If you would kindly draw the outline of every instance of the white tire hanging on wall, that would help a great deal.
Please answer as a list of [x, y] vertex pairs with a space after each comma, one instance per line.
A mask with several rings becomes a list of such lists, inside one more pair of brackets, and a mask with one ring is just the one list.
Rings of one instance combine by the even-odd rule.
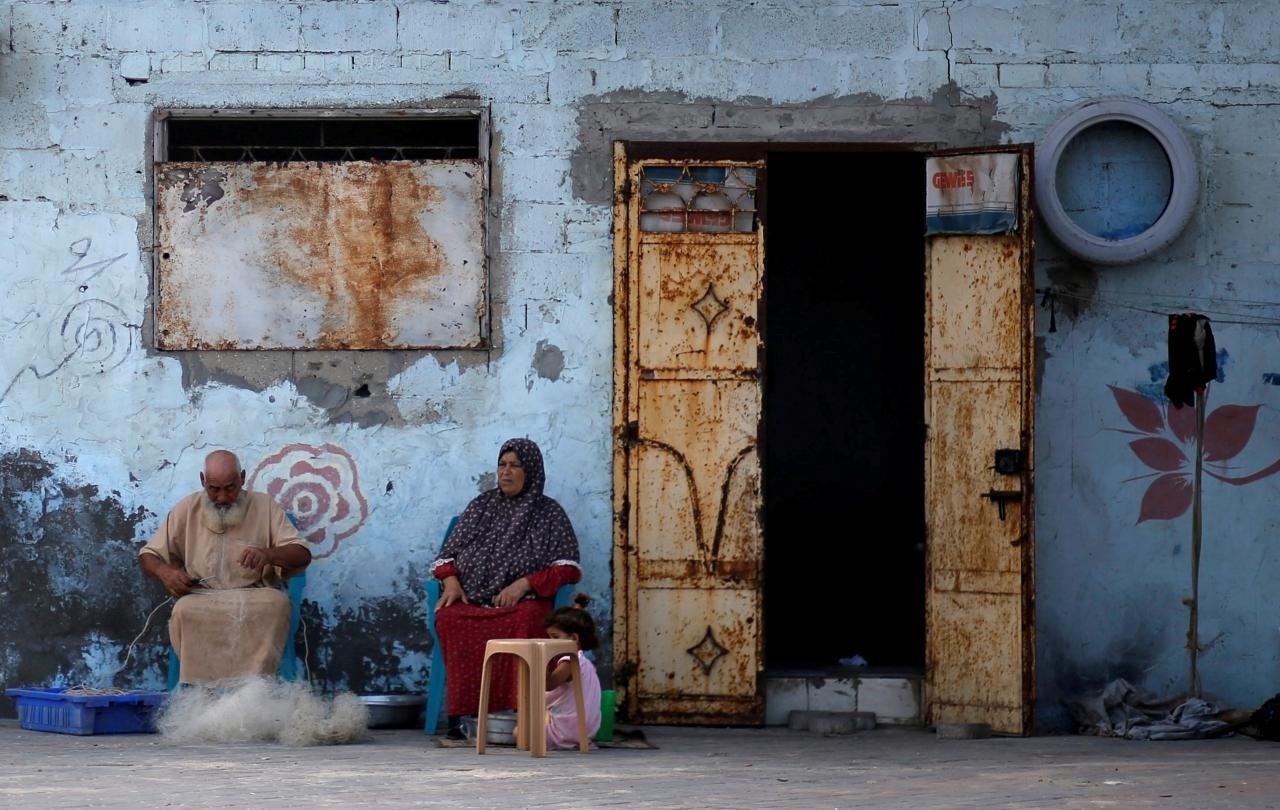
[[[1190, 143], [1177, 125], [1152, 104], [1132, 98], [1107, 98], [1088, 101], [1073, 107], [1049, 128], [1036, 150], [1036, 198], [1041, 220], [1066, 250], [1080, 258], [1099, 264], [1118, 265], [1142, 260], [1173, 242], [1186, 226], [1195, 207], [1198, 189], [1196, 165]], [[1171, 175], [1171, 190], [1166, 206], [1154, 223], [1141, 233], [1124, 239], [1108, 239], [1089, 233], [1067, 214], [1062, 204], [1057, 184], [1058, 165], [1068, 147], [1076, 137], [1092, 127], [1108, 122], [1121, 122], [1139, 127], [1157, 141], [1168, 159]]]

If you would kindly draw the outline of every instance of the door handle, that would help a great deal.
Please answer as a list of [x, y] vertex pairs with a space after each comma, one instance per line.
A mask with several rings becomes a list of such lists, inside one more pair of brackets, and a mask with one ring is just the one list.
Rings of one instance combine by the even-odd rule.
[[984, 493], [979, 497], [989, 499], [997, 505], [999, 517], [1001, 521], [1005, 521], [1007, 516], [1006, 509], [1006, 504], [1010, 502], [1021, 502], [1023, 495], [1022, 491], [1004, 490], [997, 490], [993, 488], [986, 493]]

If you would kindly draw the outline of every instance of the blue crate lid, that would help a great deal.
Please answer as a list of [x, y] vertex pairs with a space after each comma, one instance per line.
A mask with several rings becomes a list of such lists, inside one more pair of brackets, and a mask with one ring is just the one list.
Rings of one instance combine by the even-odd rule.
[[68, 687], [56, 687], [52, 688], [5, 688], [6, 696], [17, 699], [22, 698], [45, 701], [53, 701], [73, 703], [91, 707], [98, 707], [113, 704], [138, 704], [152, 706], [160, 705], [167, 696], [167, 692], [141, 691], [134, 691], [123, 694], [96, 695], [64, 694]]

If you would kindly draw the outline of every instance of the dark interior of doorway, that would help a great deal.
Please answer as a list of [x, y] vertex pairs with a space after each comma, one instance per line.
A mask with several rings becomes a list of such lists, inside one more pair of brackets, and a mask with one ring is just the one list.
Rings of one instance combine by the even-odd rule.
[[924, 154], [908, 152], [826, 152], [769, 154], [764, 197], [766, 266], [765, 295], [764, 477], [765, 561], [764, 607], [766, 668], [772, 673], [833, 670], [841, 659], [861, 655], [873, 669], [920, 668], [924, 663], [923, 370]]

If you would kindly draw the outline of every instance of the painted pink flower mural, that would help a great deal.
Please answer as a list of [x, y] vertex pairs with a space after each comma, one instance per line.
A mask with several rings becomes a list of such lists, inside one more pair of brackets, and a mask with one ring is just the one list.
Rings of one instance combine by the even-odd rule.
[[[1196, 424], [1195, 411], [1189, 407], [1176, 408], [1168, 402], [1162, 406], [1139, 392], [1108, 385], [1120, 410], [1133, 429], [1115, 429], [1119, 432], [1140, 437], [1129, 442], [1129, 447], [1136, 457], [1153, 472], [1125, 479], [1129, 481], [1152, 479], [1143, 496], [1137, 522], [1175, 519], [1186, 513], [1191, 506]], [[1226, 463], [1243, 451], [1253, 436], [1259, 405], [1223, 405], [1206, 413], [1204, 429], [1204, 474], [1228, 484], [1238, 486], [1258, 481], [1280, 471], [1280, 459], [1248, 476], [1229, 475], [1233, 468]]]
[[249, 488], [265, 492], [293, 516], [301, 535], [314, 546], [313, 553], [316, 558], [328, 557], [336, 551], [340, 542], [356, 533], [368, 516], [368, 505], [359, 487], [357, 463], [344, 448], [328, 443], [317, 446], [299, 443], [288, 445], [260, 461], [248, 481]]

